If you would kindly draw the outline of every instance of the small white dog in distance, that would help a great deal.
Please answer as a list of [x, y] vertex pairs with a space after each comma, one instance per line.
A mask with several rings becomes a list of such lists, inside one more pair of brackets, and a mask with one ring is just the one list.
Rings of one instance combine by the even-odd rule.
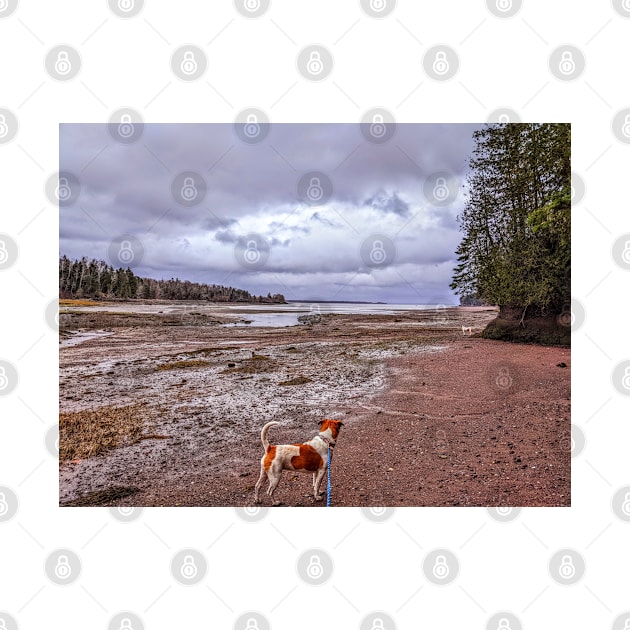
[[467, 331], [469, 334], [470, 335], [472, 335], [472, 327], [470, 326], [466, 327], [462, 325], [462, 335], [466, 335]]
[[301, 444], [279, 445], [271, 445], [267, 438], [267, 431], [279, 422], [273, 421], [268, 423], [262, 428], [261, 439], [265, 452], [261, 460], [261, 472], [255, 487], [255, 503], [260, 503], [259, 492], [266, 477], [269, 481], [267, 493], [271, 498], [274, 505], [280, 505], [279, 501], [273, 501], [273, 494], [281, 479], [282, 471], [287, 470], [308, 473], [313, 472], [313, 483], [314, 497], [316, 501], [322, 500], [323, 495], [318, 491], [328, 467], [328, 449], [334, 447], [343, 422], [336, 420], [325, 420], [320, 421], [320, 432], [313, 439]]

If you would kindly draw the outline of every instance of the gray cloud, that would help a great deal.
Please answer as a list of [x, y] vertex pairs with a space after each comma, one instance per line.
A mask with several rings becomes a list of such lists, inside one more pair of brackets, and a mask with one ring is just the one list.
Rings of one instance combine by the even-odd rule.
[[231, 230], [217, 230], [214, 235], [214, 240], [215, 240], [221, 243], [235, 243], [239, 240], [239, 236]]
[[399, 197], [398, 193], [388, 193], [383, 190], [379, 190], [376, 194], [365, 201], [366, 204], [384, 212], [390, 212], [398, 215], [402, 217], [407, 217], [410, 213], [410, 207], [408, 203]]
[[[273, 124], [265, 141], [254, 146], [241, 143], [230, 124], [146, 124], [140, 141], [126, 146], [113, 141], [105, 124], [62, 124], [60, 130], [60, 169], [72, 171], [81, 181], [81, 194], [77, 203], [60, 209], [60, 252], [73, 257], [90, 256], [106, 259], [109, 242], [122, 234], [133, 234], [144, 246], [145, 254], [137, 273], [157, 278], [175, 275], [197, 281], [229, 283], [258, 293], [281, 292], [294, 299], [316, 295], [329, 298], [448, 303], [455, 300], [448, 287], [456, 248], [461, 238], [456, 219], [464, 204], [463, 194], [447, 208], [436, 208], [423, 196], [423, 184], [435, 171], [446, 171], [463, 187], [472, 145], [472, 132], [481, 125], [456, 124], [442, 125], [399, 124], [393, 140], [378, 146], [364, 141], [358, 124]], [[374, 233], [386, 234], [396, 242], [397, 258], [393, 268], [377, 271], [366, 268], [359, 254], [362, 241]], [[234, 245], [249, 232], [262, 235], [272, 247], [265, 268], [251, 273], [240, 268], [234, 255]], [[306, 206], [300, 199], [296, 185], [304, 172], [323, 171], [332, 180], [332, 197], [319, 207]], [[196, 171], [206, 182], [206, 194], [201, 204], [184, 206], [171, 193], [172, 182], [183, 171]]]

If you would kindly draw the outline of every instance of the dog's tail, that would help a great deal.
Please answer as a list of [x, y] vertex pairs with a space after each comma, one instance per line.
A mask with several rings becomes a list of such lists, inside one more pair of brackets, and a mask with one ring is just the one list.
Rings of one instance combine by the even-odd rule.
[[275, 425], [280, 423], [276, 421], [271, 421], [264, 425], [261, 431], [261, 441], [266, 452], [269, 446], [269, 442], [267, 439], [267, 433], [270, 428]]

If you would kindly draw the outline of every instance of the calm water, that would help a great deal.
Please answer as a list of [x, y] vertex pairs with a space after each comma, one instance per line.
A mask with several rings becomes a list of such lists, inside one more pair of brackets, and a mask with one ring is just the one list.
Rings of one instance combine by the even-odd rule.
[[265, 306], [257, 305], [240, 305], [234, 310], [242, 314], [244, 318], [252, 323], [247, 324], [243, 323], [226, 324], [229, 326], [278, 327], [299, 325], [298, 317], [302, 315], [324, 315], [329, 313], [340, 314], [392, 314], [402, 311], [434, 309], [445, 305], [392, 304], [315, 303], [295, 302], [290, 304]]
[[[234, 317], [235, 322], [225, 326], [276, 327], [299, 325], [298, 317], [302, 315], [324, 315], [328, 313], [345, 314], [393, 314], [401, 311], [443, 308], [447, 305], [393, 304], [313, 303], [307, 302], [297, 302], [276, 305], [211, 303], [203, 302], [180, 302], [148, 304], [129, 302], [112, 303], [105, 305], [86, 307], [68, 307], [74, 311], [104, 311], [115, 312], [160, 313], [175, 315], [182, 315], [193, 312], [206, 312], [220, 316]], [[246, 324], [238, 320], [243, 318], [251, 323]]]

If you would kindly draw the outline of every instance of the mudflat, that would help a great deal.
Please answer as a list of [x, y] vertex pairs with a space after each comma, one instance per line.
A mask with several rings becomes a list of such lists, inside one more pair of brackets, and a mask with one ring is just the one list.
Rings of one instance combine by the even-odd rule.
[[[302, 442], [314, 436], [323, 417], [344, 420], [332, 463], [333, 506], [570, 506], [570, 349], [484, 340], [477, 335], [497, 313], [493, 308], [461, 308], [355, 315], [317, 313], [302, 326], [260, 327], [223, 325], [241, 318], [236, 309], [199, 309], [187, 303], [180, 312], [125, 312], [124, 307], [63, 312], [60, 351], [60, 505], [161, 506], [251, 506], [262, 454], [259, 431], [270, 419], [281, 422], [268, 433], [272, 444]], [[286, 471], [274, 496], [288, 506], [323, 506], [311, 496], [311, 476]], [[262, 505], [271, 504], [263, 490]]]

